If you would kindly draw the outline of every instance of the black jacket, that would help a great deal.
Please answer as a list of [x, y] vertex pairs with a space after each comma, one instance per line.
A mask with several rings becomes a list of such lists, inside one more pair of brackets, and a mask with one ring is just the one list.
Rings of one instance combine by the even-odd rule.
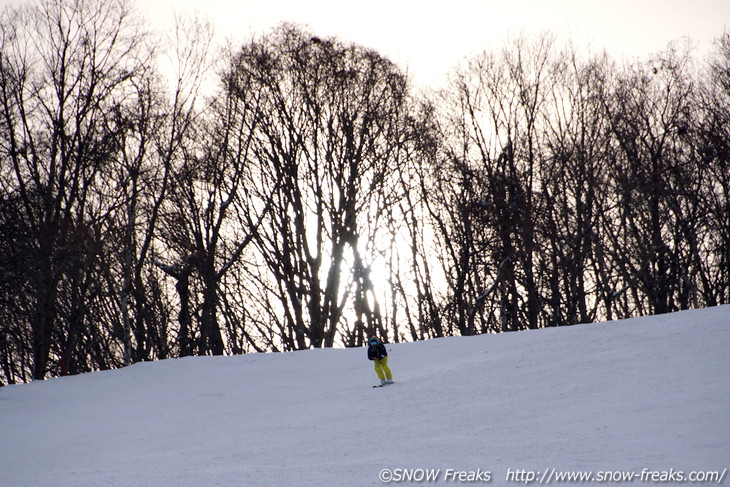
[[387, 351], [383, 343], [378, 343], [377, 345], [368, 347], [368, 360], [379, 360], [388, 356]]

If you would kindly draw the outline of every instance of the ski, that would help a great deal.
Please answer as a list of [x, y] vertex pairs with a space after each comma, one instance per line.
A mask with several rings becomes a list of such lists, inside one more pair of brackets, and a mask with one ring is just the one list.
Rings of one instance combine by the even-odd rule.
[[385, 386], [394, 384], [394, 382], [390, 382], [392, 383], [387, 383], [378, 385], [374, 385], [371, 387], [376, 388], [380, 388]]

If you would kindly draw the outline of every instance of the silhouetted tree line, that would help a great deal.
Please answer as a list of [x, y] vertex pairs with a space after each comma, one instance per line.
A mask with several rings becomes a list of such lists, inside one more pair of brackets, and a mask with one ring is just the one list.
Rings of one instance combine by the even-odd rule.
[[[448, 86], [439, 91], [415, 94], [402, 70], [376, 51], [286, 24], [237, 48], [213, 49], [211, 27], [196, 19], [178, 19], [174, 33], [163, 39], [148, 33], [125, 0], [49, 0], [1, 12], [0, 34], [0, 385], [123, 366], [134, 362], [192, 355], [227, 354], [360, 345], [373, 333], [395, 341], [560, 326], [730, 303], [730, 33], [719, 38], [711, 58], [698, 62], [687, 42], [676, 42], [651, 58], [618, 63], [608, 56], [559, 46], [551, 35], [515, 39], [499, 50], [482, 53], [453, 71]], [[206, 74], [217, 73], [212, 96], [201, 96]]]

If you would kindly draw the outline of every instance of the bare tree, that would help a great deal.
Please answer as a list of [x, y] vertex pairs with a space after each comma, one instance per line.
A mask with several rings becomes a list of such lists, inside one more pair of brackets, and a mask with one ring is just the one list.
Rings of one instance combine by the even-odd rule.
[[612, 230], [606, 234], [611, 240], [613, 259], [619, 264], [623, 278], [634, 295], [634, 305], [640, 314], [666, 313], [677, 309], [676, 294], [681, 284], [681, 252], [687, 235], [676, 234], [692, 219], [691, 213], [684, 213], [681, 200], [690, 201], [703, 181], [701, 177], [701, 168], [694, 166], [686, 156], [682, 136], [690, 125], [693, 84], [685, 71], [689, 68], [687, 50], [677, 51], [671, 48], [647, 63], [630, 67], [618, 80], [610, 101], [606, 106], [606, 116], [611, 124], [617, 157], [611, 168], [616, 200], [616, 211], [604, 214], [613, 220]]
[[[161, 213], [168, 198], [173, 172], [183, 164], [183, 155], [192, 144], [191, 138], [201, 111], [199, 93], [211, 62], [207, 58], [214, 33], [210, 24], [196, 17], [176, 17], [173, 34], [167, 44], [161, 46], [157, 59], [166, 51], [172, 65], [173, 86], [170, 101], [166, 100], [163, 81], [153, 71], [133, 85], [132, 97], [124, 112], [118, 113], [118, 123], [125, 127], [119, 138], [120, 161], [118, 177], [120, 193], [120, 220], [119, 269], [122, 277], [118, 291], [122, 323], [121, 338], [124, 344], [124, 363], [130, 363], [155, 357], [165, 357], [170, 351], [168, 336], [158, 329], [162, 321], [148, 297], [151, 284], [144, 281], [155, 274], [146, 273], [157, 236]], [[180, 302], [179, 322], [182, 336], [186, 337], [190, 314], [183, 295]], [[179, 290], [186, 288], [190, 262], [186, 262], [175, 276]], [[182, 354], [187, 354], [189, 348], [184, 337], [180, 349]]]
[[538, 327], [542, 301], [536, 259], [539, 249], [536, 237], [539, 179], [539, 168], [542, 163], [540, 123], [546, 98], [552, 89], [552, 38], [546, 34], [532, 44], [520, 37], [498, 54], [484, 53], [471, 59], [467, 67], [458, 72], [443, 99], [446, 150], [435, 184], [445, 199], [431, 209], [445, 247], [444, 270], [451, 285], [456, 324], [462, 335], [488, 330], [499, 331]]
[[701, 195], [704, 207], [702, 232], [697, 236], [695, 253], [698, 285], [702, 298], [701, 303], [710, 306], [730, 302], [730, 32], [726, 31], [716, 42], [716, 46], [705, 81], [702, 85], [698, 105], [699, 112], [693, 132], [696, 136], [696, 148], [697, 166], [704, 169]]
[[575, 48], [569, 47], [563, 54], [556, 70], [558, 82], [545, 109], [544, 120], [548, 131], [546, 159], [539, 169], [542, 191], [540, 232], [548, 249], [544, 254], [540, 271], [546, 278], [549, 289], [547, 301], [552, 311], [547, 325], [556, 326], [594, 321], [599, 315], [611, 318], [611, 295], [617, 279], [603, 257], [600, 214], [609, 204], [607, 197], [607, 164], [610, 152], [608, 123], [602, 112], [606, 73], [611, 64], [605, 54], [592, 57], [585, 61], [579, 58]]
[[[250, 96], [260, 102], [262, 115], [249, 130], [254, 134], [253, 152], [257, 170], [251, 175], [258, 181], [265, 181], [263, 192], [280, 180], [280, 187], [273, 197], [273, 208], [256, 235], [257, 249], [267, 268], [257, 268], [255, 279], [277, 296], [266, 311], [285, 349], [332, 346], [339, 332], [355, 337], [354, 343], [361, 343], [365, 333], [385, 333], [378, 297], [371, 278], [372, 243], [376, 241], [385, 208], [392, 204], [393, 195], [388, 190], [399, 156], [399, 124], [403, 117], [407, 91], [406, 80], [393, 64], [372, 51], [331, 39], [320, 39], [296, 27], [284, 25], [268, 37], [246, 44], [236, 60], [232, 89], [242, 97]], [[353, 327], [344, 328], [342, 314], [351, 301], [355, 315]], [[259, 201], [263, 199], [260, 184], [251, 184], [257, 190], [249, 195]]]
[[[49, 1], [36, 6], [4, 11], [2, 24], [4, 33], [1, 103], [4, 128], [3, 167], [11, 167], [3, 175], [7, 182], [6, 189], [16, 194], [20, 202], [25, 230], [30, 237], [33, 268], [29, 274], [35, 311], [29, 321], [32, 333], [33, 378], [43, 379], [49, 371], [52, 351], [60, 355], [68, 353], [61, 349], [75, 346], [76, 329], [63, 330], [59, 325], [60, 293], [78, 293], [70, 312], [83, 315], [84, 310], [78, 307], [84, 303], [83, 274], [91, 271], [87, 264], [97, 250], [98, 236], [93, 225], [106, 211], [97, 191], [99, 182], [113, 159], [115, 139], [107, 119], [123, 101], [129, 81], [139, 74], [145, 59], [139, 57], [142, 38], [131, 19], [128, 5], [122, 0], [100, 0], [96, 1]], [[71, 326], [88, 326], [80, 315], [70, 321]]]

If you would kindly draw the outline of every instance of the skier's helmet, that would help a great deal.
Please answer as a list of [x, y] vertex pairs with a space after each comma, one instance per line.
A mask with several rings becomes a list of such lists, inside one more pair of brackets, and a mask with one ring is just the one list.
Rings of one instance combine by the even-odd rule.
[[379, 343], [379, 339], [376, 337], [371, 337], [369, 341], [369, 345], [371, 346], [375, 346]]

